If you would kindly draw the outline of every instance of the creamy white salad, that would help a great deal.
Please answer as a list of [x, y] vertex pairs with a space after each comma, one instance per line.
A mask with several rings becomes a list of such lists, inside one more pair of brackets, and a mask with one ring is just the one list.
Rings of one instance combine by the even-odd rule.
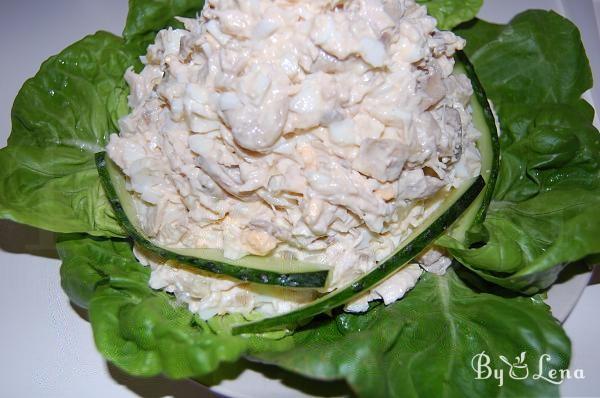
[[[331, 269], [329, 284], [323, 291], [259, 286], [192, 270], [152, 258], [140, 250], [134, 251], [142, 263], [152, 266], [151, 287], [173, 293], [204, 319], [216, 314], [260, 312], [269, 315], [287, 312], [368, 272], [390, 253], [443, 201], [443, 194], [479, 173], [480, 159], [475, 143], [479, 135], [472, 123], [470, 106], [471, 83], [464, 75], [453, 75], [453, 56], [466, 42], [452, 33], [436, 29], [436, 20], [412, 0], [285, 1], [281, 0], [208, 0], [197, 19], [180, 18], [185, 28], [160, 31], [142, 59], [145, 66], [139, 74], [129, 69], [125, 77], [131, 88], [129, 103], [132, 112], [120, 121], [120, 135], [112, 134], [106, 151], [125, 173], [143, 231], [155, 242], [173, 248], [218, 248], [231, 260], [250, 255], [283, 257], [323, 264]], [[348, 311], [366, 311], [369, 300], [382, 299], [388, 305], [413, 287], [423, 271], [443, 273], [451, 260], [434, 248], [371, 291], [345, 306]]]

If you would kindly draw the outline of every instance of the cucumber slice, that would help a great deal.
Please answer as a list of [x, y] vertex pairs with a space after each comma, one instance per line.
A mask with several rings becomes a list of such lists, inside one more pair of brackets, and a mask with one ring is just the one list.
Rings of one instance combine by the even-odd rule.
[[244, 281], [262, 284], [299, 288], [299, 287], [316, 288], [325, 287], [330, 269], [327, 266], [277, 257], [246, 256], [238, 260], [231, 260], [224, 257], [222, 250], [210, 249], [191, 249], [169, 248], [161, 246], [153, 242], [142, 232], [132, 198], [125, 185], [126, 180], [119, 168], [103, 151], [95, 155], [97, 169], [104, 189], [118, 220], [128, 235], [139, 245], [151, 252], [167, 260], [173, 260], [210, 273], [225, 275]]
[[499, 143], [495, 121], [485, 92], [467, 56], [462, 52], [457, 52], [454, 74], [466, 74], [472, 82], [474, 93], [471, 103], [474, 124], [481, 133], [476, 145], [481, 155], [481, 176], [474, 181], [469, 182], [453, 192], [446, 200], [443, 207], [434, 212], [392, 255], [383, 261], [378, 267], [346, 287], [338, 289], [292, 312], [253, 322], [234, 326], [232, 330], [233, 335], [247, 333], [257, 333], [294, 326], [304, 320], [333, 309], [349, 301], [361, 293], [378, 284], [403, 267], [436, 239], [453, 223], [447, 234], [461, 242], [465, 240], [466, 231], [474, 224], [482, 222], [485, 217], [495, 186], [499, 170]]
[[378, 284], [405, 266], [415, 257], [433, 243], [439, 236], [443, 234], [452, 223], [457, 220], [478, 196], [485, 185], [484, 179], [480, 176], [467, 181], [458, 188], [449, 193], [442, 204], [423, 221], [408, 238], [403, 241], [392, 254], [380, 262], [378, 266], [368, 273], [344, 287], [338, 289], [296, 310], [278, 316], [267, 318], [254, 322], [237, 325], [232, 328], [232, 335], [247, 333], [259, 333], [295, 325], [306, 319], [331, 310], [341, 305]]
[[460, 51], [455, 56], [456, 62], [453, 74], [465, 74], [471, 81], [474, 92], [471, 103], [473, 123], [481, 133], [481, 137], [477, 140], [477, 146], [481, 156], [481, 169], [480, 173], [486, 182], [486, 188], [463, 215], [452, 227], [447, 234], [460, 242], [464, 242], [466, 232], [472, 225], [483, 222], [493, 195], [499, 171], [499, 155], [500, 151], [498, 133], [494, 117], [486, 94], [474, 70], [473, 66], [464, 52]]

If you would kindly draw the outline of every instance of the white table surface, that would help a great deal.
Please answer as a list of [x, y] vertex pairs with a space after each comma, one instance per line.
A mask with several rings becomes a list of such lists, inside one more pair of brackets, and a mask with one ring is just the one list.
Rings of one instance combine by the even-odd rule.
[[[90, 326], [82, 312], [72, 307], [60, 287], [59, 263], [53, 250], [53, 235], [5, 221], [0, 221], [0, 311], [2, 323], [0, 327], [0, 397], [115, 397], [197, 397], [212, 396], [203, 387], [188, 381], [175, 382], [163, 378], [141, 379], [129, 377], [105, 362], [95, 350]], [[34, 75], [43, 60], [85, 35], [101, 29], [119, 33], [123, 26], [126, 13], [126, 0], [0, 0], [0, 51], [2, 62], [0, 77], [0, 147], [5, 145], [10, 127], [10, 109], [14, 98], [25, 79]], [[579, 302], [564, 325], [573, 343], [573, 357], [571, 367], [584, 369], [586, 379], [566, 381], [561, 388], [564, 396], [583, 397], [600, 397], [600, 344], [600, 319], [596, 309], [600, 299], [600, 284], [586, 288]], [[504, 23], [519, 11], [528, 8], [552, 8], [574, 19], [584, 29], [583, 35], [597, 78], [600, 70], [600, 41], [598, 35], [598, 22], [600, 18], [600, 0], [488, 0], [481, 13], [484, 18]], [[596, 104], [600, 104], [600, 91], [598, 87], [590, 93]]]

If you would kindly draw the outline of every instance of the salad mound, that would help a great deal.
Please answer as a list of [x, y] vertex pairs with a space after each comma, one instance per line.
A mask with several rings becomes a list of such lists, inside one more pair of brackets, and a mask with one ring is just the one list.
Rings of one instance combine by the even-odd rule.
[[[108, 145], [110, 135], [119, 131], [119, 120], [129, 114], [128, 97], [131, 93], [122, 75], [131, 67], [139, 75], [145, 66], [137, 59], [154, 41], [158, 32], [185, 28], [176, 17], [195, 18], [202, 1], [131, 0], [123, 38], [102, 31], [88, 36], [46, 61], [36, 76], [25, 83], [14, 102], [11, 133], [7, 147], [0, 149], [0, 216], [60, 233], [57, 246], [61, 259], [61, 283], [72, 301], [88, 310], [96, 344], [103, 356], [130, 374], [141, 376], [164, 374], [175, 379], [218, 375], [223, 366], [249, 357], [315, 380], [344, 380], [358, 396], [558, 396], [558, 385], [541, 380], [506, 378], [500, 387], [494, 378], [476, 380], [470, 366], [473, 356], [485, 350], [491, 359], [490, 367], [502, 368], [501, 355], [511, 358], [525, 352], [521, 365], [536, 369], [541, 354], [550, 355], [545, 369], [567, 369], [570, 355], [570, 341], [543, 301], [542, 291], [554, 283], [560, 271], [575, 261], [592, 261], [600, 251], [600, 221], [597, 211], [600, 201], [600, 139], [592, 123], [595, 110], [580, 97], [592, 84], [591, 72], [578, 31], [572, 23], [553, 12], [529, 11], [515, 17], [508, 25], [491, 24], [474, 18], [481, 1], [421, 0], [442, 27], [467, 40], [465, 50], [496, 110], [502, 133], [499, 144], [502, 159], [486, 217], [478, 217], [460, 240], [448, 234], [435, 241], [453, 256], [453, 264], [443, 276], [427, 272], [402, 301], [384, 305], [378, 301], [368, 303], [369, 311], [355, 315], [338, 308], [295, 329], [256, 334], [232, 335], [232, 326], [256, 320], [256, 313], [219, 315], [204, 320], [169, 294], [149, 287], [153, 271], [140, 263], [105, 194], [94, 163], [94, 155]], [[262, 147], [249, 152], [254, 157], [266, 156]]]
[[[197, 18], [181, 18], [184, 29], [162, 29], [142, 59], [144, 67], [139, 74], [130, 69], [124, 76], [131, 89], [129, 102], [132, 112], [119, 121], [120, 133], [111, 135], [106, 152], [125, 174], [142, 232], [163, 247], [221, 249], [225, 259], [236, 260], [249, 255], [298, 260], [325, 265], [331, 268], [326, 292], [336, 289], [371, 271], [417, 228], [443, 200], [446, 193], [479, 174], [480, 156], [475, 143], [480, 134], [473, 125], [469, 106], [472, 90], [468, 77], [453, 74], [454, 52], [463, 48], [465, 41], [451, 32], [437, 30], [435, 19], [413, 1], [354, 0], [345, 2], [313, 1], [307, 3], [260, 1], [250, 8], [244, 2], [208, 1]], [[150, 258], [140, 249], [135, 252], [141, 262], [152, 266], [151, 286], [172, 292], [205, 319], [217, 314], [258, 311], [268, 315], [282, 313], [314, 299], [316, 292], [290, 293], [280, 289], [257, 288], [246, 283], [176, 268], [163, 259]], [[452, 261], [434, 249], [368, 294], [348, 304], [347, 310], [366, 311], [369, 300], [382, 298], [388, 305], [414, 286], [424, 267], [442, 274]]]

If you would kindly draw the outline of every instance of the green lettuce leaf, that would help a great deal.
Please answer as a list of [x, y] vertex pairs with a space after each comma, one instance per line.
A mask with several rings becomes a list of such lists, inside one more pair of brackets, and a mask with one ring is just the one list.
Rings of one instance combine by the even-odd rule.
[[123, 39], [105, 32], [99, 32], [81, 40], [44, 62], [36, 76], [26, 82], [16, 97], [12, 112], [12, 130], [7, 147], [0, 150], [0, 217], [58, 232], [84, 232], [94, 235], [114, 236], [123, 234], [106, 199], [95, 170], [93, 154], [104, 146], [110, 133], [118, 131], [117, 124], [118, 118], [127, 113], [127, 86], [123, 78], [124, 70], [136, 59], [125, 49]]
[[149, 270], [138, 265], [132, 253], [131, 244], [126, 240], [106, 239], [77, 234], [65, 234], [58, 237], [57, 250], [62, 262], [60, 271], [62, 288], [75, 304], [83, 308], [88, 308], [90, 300], [98, 287], [111, 281], [122, 277], [143, 283], [149, 279]]
[[501, 125], [501, 167], [493, 199], [484, 223], [471, 229], [467, 245], [446, 241], [456, 259], [483, 278], [501, 286], [528, 294], [532, 294], [551, 285], [565, 265], [600, 251], [600, 215], [597, 211], [600, 205], [600, 142], [598, 132], [593, 126], [594, 109], [579, 97], [592, 85], [591, 72], [578, 31], [572, 23], [552, 11], [529, 11], [515, 17], [506, 27], [476, 20], [456, 31], [469, 41], [466, 49], [484, 86], [498, 113]]
[[[330, 380], [344, 378], [359, 396], [378, 397], [462, 397], [466, 396], [479, 397], [519, 396], [538, 397], [558, 396], [558, 388], [554, 384], [530, 378], [537, 369], [540, 355], [547, 354], [551, 357], [545, 369], [566, 369], [569, 363], [570, 343], [560, 325], [552, 316], [548, 307], [538, 298], [505, 298], [490, 294], [473, 292], [451, 269], [447, 275], [426, 274], [413, 290], [400, 301], [387, 306], [377, 305], [365, 314], [356, 315], [343, 313], [335, 318], [298, 332], [293, 336], [296, 344], [291, 350], [275, 353], [265, 352], [256, 354], [260, 359], [315, 379]], [[474, 357], [483, 352], [490, 358], [489, 368], [504, 369], [505, 377], [502, 387], [494, 377], [478, 380], [472, 366]], [[522, 381], [508, 376], [509, 367], [499, 360], [501, 355], [510, 358], [509, 363], [525, 351], [523, 365], [529, 368], [530, 376]]]
[[222, 361], [235, 361], [247, 349], [244, 340], [225, 335], [218, 336], [208, 329], [207, 324], [199, 320], [184, 307], [176, 305], [166, 293], [152, 291], [148, 285], [149, 269], [142, 266], [134, 259], [129, 242], [88, 237], [81, 235], [60, 236], [57, 246], [59, 254], [63, 262], [61, 269], [61, 280], [64, 290], [74, 302], [87, 308], [97, 348], [108, 360], [129, 373], [141, 376], [151, 376], [163, 373], [170, 377], [179, 378], [201, 375], [215, 370]]
[[483, 0], [417, 0], [417, 3], [427, 6], [428, 13], [437, 19], [439, 29], [448, 30], [453, 28], [463, 22], [473, 19], [477, 14], [483, 3]]
[[280, 351], [289, 348], [294, 342], [282, 332], [269, 333], [258, 336], [234, 337], [229, 332], [231, 325], [249, 320], [239, 315], [219, 316], [203, 321], [187, 310], [186, 306], [177, 304], [172, 296], [161, 291], [152, 290], [148, 285], [150, 270], [138, 263], [132, 253], [129, 241], [97, 238], [76, 234], [58, 236], [57, 250], [63, 262], [61, 268], [61, 282], [64, 290], [73, 302], [89, 310], [89, 318], [98, 350], [105, 358], [128, 373], [139, 376], [151, 376], [162, 374], [172, 378], [185, 378], [202, 376], [217, 370], [222, 364], [238, 360], [242, 355], [267, 349]]
[[80, 231], [95, 235], [118, 236], [123, 234], [101, 186], [93, 163], [88, 153], [76, 148], [63, 146], [48, 147], [11, 146], [0, 150], [0, 217], [56, 232], [69, 232]]

